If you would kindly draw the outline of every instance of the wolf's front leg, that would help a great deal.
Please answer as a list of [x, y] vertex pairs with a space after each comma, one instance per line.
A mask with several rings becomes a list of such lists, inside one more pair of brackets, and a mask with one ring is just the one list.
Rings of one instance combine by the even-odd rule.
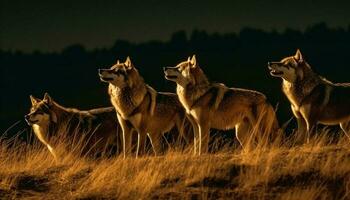
[[301, 113], [296, 109], [295, 109], [293, 105], [291, 106], [293, 114], [297, 120], [298, 126], [298, 134], [303, 135], [306, 133], [306, 122], [303, 117]]
[[[194, 144], [193, 149], [194, 147], [193, 151], [194, 150], [193, 154], [195, 155], [200, 154], [199, 151], [199, 126], [193, 117], [189, 115], [187, 115], [187, 118], [191, 124], [193, 128], [193, 135], [194, 139], [193, 142], [194, 140], [193, 146]], [[187, 135], [190, 133], [184, 133]]]
[[307, 128], [306, 130], [307, 125], [305, 120], [302, 115], [298, 110], [293, 107], [295, 106], [291, 106], [292, 111], [297, 121], [297, 132], [298, 136], [303, 136], [302, 138], [305, 139], [305, 137], [304, 136], [307, 135]]
[[198, 154], [201, 155], [203, 153], [208, 153], [209, 143], [209, 139], [210, 127], [208, 123], [207, 121], [207, 123], [203, 123], [199, 125], [199, 136], [198, 141], [199, 139], [199, 145]]
[[132, 148], [132, 132], [130, 128], [126, 128], [128, 129], [123, 130], [123, 146], [124, 158], [131, 153], [132, 149], [131, 146]]
[[309, 143], [310, 141], [310, 136], [314, 136], [316, 132], [316, 128], [317, 120], [312, 115], [307, 116], [306, 114], [302, 113], [306, 124], [306, 136], [307, 134], [306, 142]]
[[298, 134], [303, 135], [305, 135], [307, 130], [306, 128], [307, 124], [306, 126], [306, 121], [302, 118], [296, 118], [297, 122], [297, 126], [298, 126], [297, 128]]
[[303, 119], [305, 120], [306, 124], [307, 142], [308, 144], [310, 141], [310, 136], [313, 136], [315, 133], [316, 132], [317, 118], [315, 115], [315, 113], [311, 111], [313, 110], [310, 104], [307, 105], [302, 105], [304, 106], [300, 107], [300, 114], [301, 114]]
[[124, 120], [118, 113], [117, 116], [120, 125], [122, 129], [122, 142], [124, 158], [126, 158], [127, 155], [131, 153], [132, 135], [133, 129], [128, 121]]
[[312, 119], [308, 119], [306, 122], [307, 126], [307, 143], [311, 142], [310, 141], [310, 137], [315, 135], [316, 131], [316, 120]]

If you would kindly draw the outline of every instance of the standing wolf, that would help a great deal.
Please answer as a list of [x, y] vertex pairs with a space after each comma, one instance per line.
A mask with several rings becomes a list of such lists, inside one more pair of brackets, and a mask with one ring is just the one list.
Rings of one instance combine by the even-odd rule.
[[294, 56], [287, 57], [278, 62], [269, 62], [268, 67], [272, 76], [283, 78], [282, 89], [290, 102], [293, 113], [297, 120], [298, 126], [298, 131], [302, 133], [307, 132], [307, 143], [309, 140], [310, 135], [315, 129], [318, 122], [326, 125], [333, 125], [340, 124], [341, 128], [350, 139], [350, 83], [333, 83], [318, 75], [313, 71], [308, 63], [304, 59], [299, 49]]
[[64, 107], [55, 102], [46, 92], [43, 101], [30, 95], [32, 106], [29, 114], [25, 115], [25, 119], [32, 128], [37, 137], [48, 149], [57, 161], [59, 160], [55, 147], [51, 140], [51, 136], [66, 136], [72, 141], [76, 136], [82, 146], [81, 154], [89, 153], [90, 154], [104, 153], [110, 145], [117, 145], [118, 139], [118, 133], [119, 127], [116, 121], [115, 111], [113, 107], [102, 108], [85, 111]]
[[229, 88], [220, 83], [210, 83], [205, 75], [197, 63], [195, 56], [185, 61], [180, 63], [175, 67], [165, 67], [164, 71], [166, 79], [177, 83], [177, 93], [181, 103], [185, 108], [187, 112], [196, 125], [194, 143], [195, 153], [201, 154], [208, 151], [209, 135], [210, 128], [223, 130], [236, 129], [236, 136], [242, 146], [246, 145], [250, 136], [249, 135], [255, 125], [260, 124], [260, 128], [265, 133], [277, 130], [279, 126], [272, 106], [267, 102], [266, 98], [263, 94], [256, 91], [236, 88]]
[[131, 151], [132, 132], [135, 130], [138, 134], [138, 139], [136, 156], [145, 150], [146, 137], [149, 136], [155, 154], [159, 153], [161, 149], [161, 138], [165, 132], [167, 132], [175, 126], [176, 126], [181, 136], [182, 134], [185, 117], [185, 112], [177, 98], [176, 94], [157, 92], [145, 83], [143, 79], [128, 57], [124, 63], [119, 63], [119, 61], [109, 69], [99, 69], [99, 74], [101, 81], [110, 83], [108, 91], [111, 101], [117, 112], [118, 119], [123, 131], [123, 146], [124, 156]]

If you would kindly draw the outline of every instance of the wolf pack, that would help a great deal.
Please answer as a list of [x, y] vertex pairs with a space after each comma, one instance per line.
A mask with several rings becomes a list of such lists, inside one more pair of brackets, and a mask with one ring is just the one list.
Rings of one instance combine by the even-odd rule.
[[[118, 61], [111, 67], [97, 70], [100, 80], [108, 84], [108, 92], [112, 106], [108, 107], [82, 111], [74, 108], [67, 108], [54, 101], [52, 97], [46, 92], [43, 99], [30, 96], [32, 105], [29, 114], [25, 115], [25, 119], [32, 129], [37, 138], [46, 146], [56, 161], [61, 157], [57, 154], [55, 144], [51, 142], [51, 137], [56, 134], [61, 134], [60, 127], [65, 126], [64, 133], [69, 136], [77, 133], [86, 138], [85, 147], [85, 152], [102, 153], [111, 145], [117, 146], [122, 156], [126, 157], [133, 154], [137, 156], [146, 154], [146, 149], [150, 146], [155, 155], [161, 155], [163, 146], [164, 134], [170, 132], [178, 139], [182, 139], [193, 146], [194, 155], [200, 155], [208, 152], [210, 136], [210, 129], [227, 130], [235, 129], [235, 137], [243, 149], [251, 142], [253, 131], [259, 140], [259, 135], [267, 134], [271, 137], [278, 137], [274, 134], [283, 134], [283, 130], [279, 125], [274, 108], [263, 93], [252, 90], [237, 88], [231, 88], [221, 83], [214, 83], [210, 82], [196, 60], [196, 56], [194, 55], [173, 67], [163, 67], [165, 79], [176, 83], [176, 93], [164, 92], [158, 92], [146, 83], [129, 57], [123, 62]], [[315, 133], [317, 124], [332, 125], [338, 125], [350, 140], [350, 83], [333, 83], [313, 71], [311, 67], [305, 60], [301, 52], [297, 50], [295, 55], [286, 57], [277, 62], [268, 62], [268, 66], [271, 76], [282, 78], [282, 90], [290, 103], [292, 112], [297, 121], [297, 132], [305, 136], [305, 142], [309, 142], [310, 137]]]

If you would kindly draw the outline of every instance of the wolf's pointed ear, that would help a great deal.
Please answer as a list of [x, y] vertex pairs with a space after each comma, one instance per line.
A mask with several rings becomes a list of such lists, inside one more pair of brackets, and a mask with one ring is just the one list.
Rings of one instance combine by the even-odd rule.
[[53, 104], [52, 103], [52, 99], [48, 93], [45, 93], [44, 96], [43, 102], [44, 101], [49, 105]]
[[133, 66], [133, 65], [129, 56], [126, 58], [126, 61], [124, 63], [127, 69], [131, 69]]
[[304, 60], [300, 50], [298, 49], [297, 48], [296, 55], [295, 53], [294, 57], [297, 61], [299, 63], [303, 63]]
[[30, 98], [32, 105], [34, 105], [41, 101], [41, 100], [31, 95], [30, 94]]
[[191, 57], [189, 56], [187, 60], [187, 62], [190, 62], [191, 61]]
[[120, 64], [120, 60], [118, 58], [117, 63], [118, 64]]
[[197, 56], [193, 55], [190, 61], [192, 67], [196, 67], [197, 65], [196, 57]]

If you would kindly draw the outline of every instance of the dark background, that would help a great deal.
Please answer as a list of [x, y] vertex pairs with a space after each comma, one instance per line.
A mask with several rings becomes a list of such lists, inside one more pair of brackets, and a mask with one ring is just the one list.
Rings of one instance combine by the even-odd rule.
[[222, 82], [231, 87], [241, 87], [258, 90], [266, 94], [273, 105], [279, 104], [278, 114], [281, 124], [291, 117], [289, 104], [280, 89], [281, 80], [269, 76], [266, 65], [268, 61], [274, 61], [295, 53], [296, 49], [300, 48], [305, 58], [317, 72], [336, 82], [350, 82], [350, 66], [348, 62], [350, 54], [350, 18], [348, 1], [329, 2], [323, 1], [297, 1], [220, 1], [209, 3], [201, 1], [112, 1], [90, 2], [84, 1], [64, 2], [2, 1], [1, 5], [0, 44], [1, 95], [0, 102], [0, 134], [15, 122], [22, 121], [9, 132], [16, 132], [26, 126], [22, 116], [28, 112], [30, 105], [29, 94], [42, 98], [46, 91], [59, 103], [65, 106], [86, 109], [110, 105], [106, 84], [99, 81], [96, 69], [111, 66], [118, 59], [124, 60], [129, 55], [147, 83], [159, 91], [175, 91], [175, 84], [164, 80], [162, 67], [175, 65], [193, 54], [197, 54], [197, 61], [212, 81]]

